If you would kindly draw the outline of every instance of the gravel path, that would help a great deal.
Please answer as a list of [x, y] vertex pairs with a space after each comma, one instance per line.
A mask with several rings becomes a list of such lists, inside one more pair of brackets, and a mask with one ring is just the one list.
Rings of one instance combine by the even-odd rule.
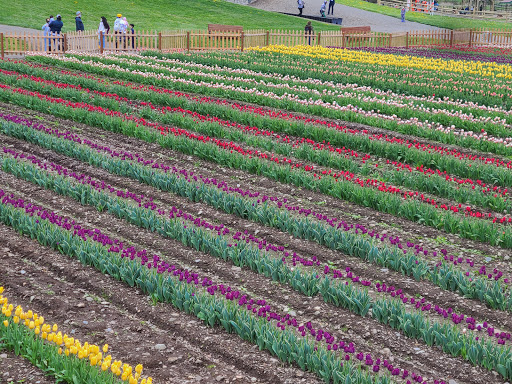
[[[343, 19], [342, 26], [346, 27], [361, 26], [371, 26], [372, 31], [387, 32], [387, 33], [404, 32], [414, 30], [438, 30], [439, 28], [415, 22], [405, 21], [403, 24], [400, 19], [339, 4], [335, 4], [334, 9], [334, 17], [340, 17]], [[255, 0], [249, 5], [253, 7], [264, 10], [280, 12], [298, 13], [297, 4], [297, 0]], [[311, 15], [320, 16], [319, 11], [323, 0], [305, 0], [306, 4], [303, 13], [305, 15]], [[305, 18], [304, 25], [308, 22]]]
[[37, 32], [42, 32], [39, 30], [29, 28], [25, 28], [16, 26], [6, 25], [0, 24], [0, 33], [11, 32], [18, 32], [16, 33], [23, 32], [28, 32], [32, 33]]

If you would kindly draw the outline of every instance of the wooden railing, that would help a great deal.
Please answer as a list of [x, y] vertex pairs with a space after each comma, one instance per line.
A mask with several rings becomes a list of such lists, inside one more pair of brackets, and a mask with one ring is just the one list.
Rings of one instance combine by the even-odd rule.
[[443, 29], [432, 31], [416, 31], [391, 33], [360, 31], [347, 33], [342, 31], [324, 31], [317, 33], [307, 34], [303, 31], [267, 30], [255, 30], [236, 32], [223, 31], [209, 33], [203, 30], [191, 31], [168, 31], [164, 32], [148, 31], [138, 31], [134, 34], [116, 34], [98, 35], [95, 31], [83, 32], [71, 32], [54, 36], [45, 36], [41, 33], [30, 34], [24, 33], [0, 33], [0, 41], [1, 57], [24, 54], [28, 52], [59, 54], [70, 52], [99, 53], [109, 52], [138, 52], [144, 50], [156, 50], [166, 52], [177, 50], [197, 51], [202, 50], [243, 50], [250, 47], [274, 45], [294, 46], [299, 45], [319, 45], [325, 47], [353, 48], [362, 47], [383, 47], [450, 46], [454, 47], [469, 46], [480, 47], [484, 46], [503, 47], [512, 47], [512, 30], [497, 30], [475, 29], [447, 30]]
[[512, 12], [503, 10], [494, 11], [488, 10], [469, 9], [469, 10], [462, 9], [462, 6], [457, 6], [438, 5], [434, 6], [434, 1], [428, 1], [418, 0], [418, 2], [411, 0], [377, 0], [377, 4], [394, 8], [400, 8], [405, 7], [408, 12], [415, 12], [436, 15], [454, 16], [458, 17], [476, 19], [491, 19], [497, 21], [512, 21]]

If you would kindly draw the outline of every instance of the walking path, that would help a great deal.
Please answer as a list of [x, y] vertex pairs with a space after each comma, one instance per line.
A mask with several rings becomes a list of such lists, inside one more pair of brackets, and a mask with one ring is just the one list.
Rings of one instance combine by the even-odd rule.
[[[339, 17], [343, 18], [342, 27], [365, 26], [371, 26], [372, 31], [392, 33], [397, 32], [406, 32], [412, 30], [437, 30], [440, 28], [415, 22], [405, 21], [403, 24], [400, 19], [384, 15], [339, 4], [335, 4], [334, 9], [334, 17]], [[249, 5], [255, 8], [269, 11], [298, 13], [297, 4], [297, 0], [255, 0]], [[322, 4], [323, 0], [305, 0], [306, 4], [303, 13], [305, 15], [311, 15], [320, 16], [319, 10]], [[308, 20], [304, 18], [304, 26]]]
[[28, 32], [32, 33], [36, 32], [40, 32], [39, 30], [28, 28], [26, 28], [15, 26], [6, 25], [0, 24], [0, 33], [11, 32], [18, 32], [16, 33], [23, 32]]

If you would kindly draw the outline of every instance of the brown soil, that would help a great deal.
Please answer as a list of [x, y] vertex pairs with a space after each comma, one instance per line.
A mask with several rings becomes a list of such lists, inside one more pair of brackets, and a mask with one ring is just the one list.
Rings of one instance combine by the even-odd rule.
[[[208, 328], [195, 318], [184, 314], [167, 305], [153, 305], [145, 295], [93, 270], [39, 245], [4, 226], [0, 226], [0, 250], [9, 270], [0, 279], [11, 301], [37, 310], [49, 320], [70, 328], [79, 339], [97, 343], [109, 342], [114, 357], [133, 364], [142, 363], [156, 382], [210, 382], [315, 383], [320, 381], [313, 375], [283, 364], [269, 354], [258, 351], [256, 347], [218, 328]], [[367, 318], [363, 319], [347, 311], [324, 303], [320, 297], [309, 298], [249, 270], [237, 268], [220, 260], [184, 247], [172, 240], [164, 238], [72, 200], [0, 172], [0, 186], [20, 196], [117, 237], [164, 256], [167, 260], [238, 289], [244, 288], [250, 295], [267, 300], [274, 308], [295, 313], [299, 322], [309, 321], [348, 341], [354, 341], [357, 350], [382, 358], [389, 357], [397, 366], [419, 373], [427, 379], [453, 379], [460, 383], [503, 383], [501, 379], [493, 373], [471, 365], [460, 358], [454, 358]], [[45, 125], [73, 129], [85, 137], [116, 149], [139, 153], [146, 158], [158, 158], [167, 164], [224, 180], [231, 179], [230, 184], [284, 198], [327, 215], [375, 228], [379, 232], [419, 243], [430, 250], [445, 249], [485, 263], [485, 255], [499, 256], [488, 266], [510, 273], [510, 263], [500, 259], [512, 255], [512, 250], [506, 250], [459, 238], [437, 230], [329, 197], [233, 169], [228, 169], [124, 136], [0, 103], [0, 109], [31, 117], [41, 116]], [[0, 136], [1, 143], [32, 153], [76, 171], [101, 179], [115, 186], [153, 197], [164, 206], [176, 205], [211, 222], [218, 222], [240, 231], [248, 230], [271, 243], [283, 245], [303, 256], [318, 256], [322, 262], [332, 261], [340, 268], [349, 265], [356, 274], [403, 288], [408, 295], [419, 294], [442, 306], [455, 308], [478, 319], [490, 321], [510, 331], [512, 325], [509, 314], [490, 310], [480, 303], [440, 289], [427, 282], [417, 282], [383, 268], [376, 268], [361, 261], [310, 242], [294, 238], [288, 234], [222, 213], [204, 204], [195, 203], [121, 177], [15, 139]], [[166, 344], [162, 352], [155, 349], [156, 344]]]
[[[460, 382], [484, 382], [480, 380], [496, 382], [495, 378], [488, 372], [473, 367], [459, 359], [446, 358], [441, 362], [437, 349], [413, 342], [404, 343], [404, 336], [367, 318], [363, 323], [360, 318], [344, 310], [335, 308], [322, 302], [319, 297], [308, 299], [282, 285], [275, 289], [267, 279], [250, 271], [234, 269], [226, 269], [225, 263], [194, 251], [184, 249], [171, 240], [163, 239], [151, 233], [144, 231], [104, 214], [99, 213], [92, 208], [81, 206], [73, 200], [55, 195], [6, 174], [2, 174], [2, 184], [9, 190], [21, 192], [28, 198], [62, 214], [75, 217], [93, 227], [104, 227], [108, 222], [108, 229], [124, 239], [143, 245], [151, 251], [156, 251], [181, 261], [182, 266], [194, 265], [194, 270], [217, 281], [221, 281], [236, 287], [239, 283], [260, 298], [264, 298], [279, 308], [287, 307], [296, 311], [298, 320], [302, 322], [313, 319], [315, 323], [329, 330], [335, 329], [337, 334], [354, 341], [359, 349], [377, 356], [382, 355], [383, 348], [389, 348], [395, 362], [406, 369], [419, 371], [424, 376], [432, 375], [437, 378], [455, 378]], [[476, 374], [469, 380], [463, 373], [472, 370]], [[127, 305], [128, 309], [139, 303], [135, 301]], [[168, 254], [169, 249], [175, 250], [172, 254]], [[107, 292], [119, 292], [114, 289]], [[90, 275], [85, 275], [86, 278], [90, 280]], [[56, 263], [53, 256], [52, 265]], [[99, 285], [105, 287], [104, 281]], [[123, 292], [122, 298], [127, 297]], [[39, 265], [41, 260], [36, 260]]]
[[15, 355], [12, 351], [0, 350], [0, 383], [12, 384], [16, 383], [45, 384], [50, 384], [55, 383], [55, 381], [46, 376], [41, 370], [35, 367], [27, 360], [20, 356]]

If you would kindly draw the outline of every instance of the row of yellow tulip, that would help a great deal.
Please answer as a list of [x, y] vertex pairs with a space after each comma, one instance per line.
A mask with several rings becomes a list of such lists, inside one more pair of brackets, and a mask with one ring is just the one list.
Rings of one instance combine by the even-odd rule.
[[317, 46], [301, 45], [292, 47], [281, 45], [269, 45], [271, 46], [250, 48], [248, 50], [271, 52], [293, 55], [298, 55], [316, 58], [321, 58], [342, 61], [389, 66], [415, 68], [426, 70], [455, 72], [471, 74], [484, 77], [494, 77], [512, 79], [512, 66], [505, 64], [500, 64], [493, 62], [465, 61], [466, 60], [449, 60], [437, 58], [431, 58], [412, 56], [368, 52], [344, 49], [328, 48]]
[[62, 333], [58, 328], [57, 324], [52, 325], [45, 323], [44, 317], [39, 315], [31, 310], [25, 312], [21, 306], [14, 307], [3, 294], [4, 288], [0, 286], [0, 305], [2, 305], [2, 313], [5, 317], [10, 318], [3, 321], [3, 327], [9, 327], [11, 321], [15, 324], [20, 324], [31, 330], [35, 335], [40, 337], [58, 348], [58, 353], [73, 358], [84, 359], [88, 359], [91, 366], [99, 366], [103, 372], [110, 369], [112, 373], [130, 384], [152, 384], [152, 378], [150, 377], [141, 379], [143, 367], [140, 363], [134, 368], [130, 365], [118, 360], [112, 361], [111, 355], [103, 356], [108, 353], [108, 344], [103, 345], [101, 348], [97, 345], [86, 342], [82, 344], [79, 340]]

